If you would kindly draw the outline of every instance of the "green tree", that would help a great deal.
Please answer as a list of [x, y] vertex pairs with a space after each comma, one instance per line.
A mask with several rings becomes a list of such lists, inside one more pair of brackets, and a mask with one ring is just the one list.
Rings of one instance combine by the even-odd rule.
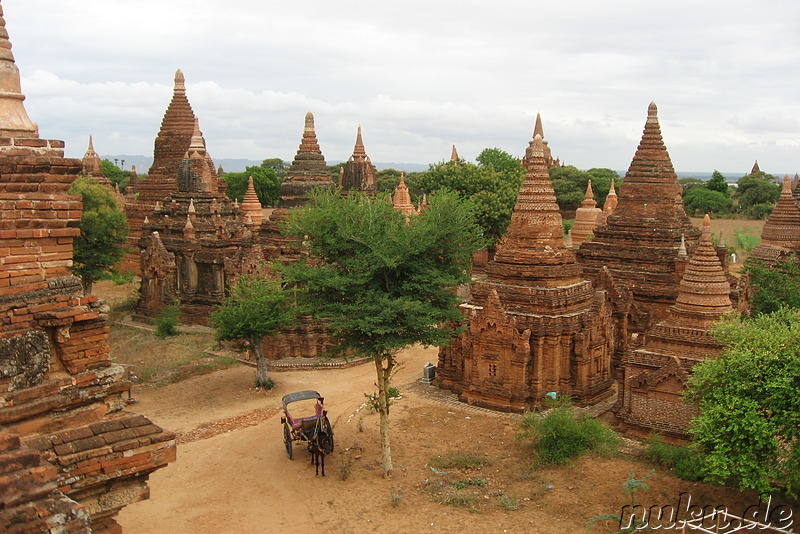
[[712, 333], [725, 347], [721, 356], [707, 359], [695, 365], [688, 383], [687, 397], [699, 404], [700, 416], [694, 419], [691, 429], [695, 440], [705, 452], [705, 476], [718, 482], [735, 482], [739, 487], [753, 489], [759, 492], [769, 491], [775, 483], [784, 484], [789, 494], [797, 498], [800, 485], [800, 311], [783, 309], [770, 314], [762, 314], [747, 320], [739, 316], [726, 317]]
[[773, 267], [769, 267], [759, 260], [745, 266], [744, 272], [748, 273], [750, 282], [754, 290], [754, 294], [750, 302], [752, 311], [758, 314], [771, 313], [776, 311], [783, 307], [795, 309], [800, 309], [800, 266], [795, 255], [791, 255], [785, 261], [780, 261]]
[[316, 193], [308, 207], [290, 214], [289, 227], [291, 234], [303, 238], [315, 264], [295, 263], [284, 268], [286, 280], [302, 288], [299, 298], [314, 315], [328, 320], [330, 330], [342, 349], [354, 353], [368, 355], [374, 360], [377, 376], [377, 396], [384, 470], [386, 477], [393, 472], [389, 434], [389, 396], [390, 380], [399, 350], [412, 344], [441, 345], [448, 342], [456, 333], [455, 324], [463, 318], [457, 306], [459, 300], [452, 288], [466, 282], [472, 253], [484, 245], [470, 206], [451, 192], [438, 192], [431, 196], [428, 208], [422, 215], [407, 217], [392, 208], [385, 197], [369, 198], [363, 195], [342, 196], [335, 193]]
[[234, 173], [224, 173], [221, 177], [225, 180], [228, 185], [226, 193], [229, 198], [238, 200], [240, 202], [243, 200], [247, 190], [249, 179], [252, 176], [256, 193], [263, 207], [276, 205], [279, 198], [280, 180], [276, 172], [272, 169], [259, 166], [248, 166], [244, 172]]
[[678, 180], [681, 185], [683, 189], [682, 194], [683, 192], [684, 198], [687, 193], [693, 189], [706, 187], [706, 182], [700, 179], [692, 177], [685, 177]]
[[477, 222], [483, 229], [484, 235], [493, 241], [499, 240], [505, 233], [509, 224], [516, 198], [525, 175], [525, 170], [517, 159], [496, 148], [483, 150], [479, 158], [486, 163], [474, 164], [462, 161], [457, 162], [449, 161], [430, 165], [428, 171], [421, 174], [417, 183], [422, 192], [429, 193], [445, 189], [457, 192], [461, 197], [469, 200], [474, 204]]
[[[393, 193], [399, 182], [402, 171], [395, 169], [383, 169], [376, 171], [376, 185], [379, 192]], [[421, 199], [423, 192], [419, 185], [419, 180], [423, 173], [417, 172], [405, 173], [404, 181], [409, 190], [413, 202], [418, 203]]]
[[279, 282], [255, 276], [242, 276], [231, 289], [230, 293], [223, 301], [219, 309], [210, 316], [210, 323], [217, 327], [217, 337], [221, 340], [243, 339], [249, 342], [256, 356], [257, 370], [257, 385], [269, 389], [272, 384], [268, 376], [266, 361], [263, 351], [263, 337], [273, 335], [282, 328], [290, 324], [295, 312], [287, 293], [283, 291]]
[[732, 206], [732, 201], [724, 194], [715, 190], [710, 190], [703, 187], [694, 187], [684, 194], [684, 205], [686, 213], [690, 215], [702, 215], [708, 213], [720, 214], [729, 212]]
[[330, 173], [331, 178], [335, 184], [338, 184], [340, 176], [341, 170], [346, 164], [346, 162], [342, 162], [332, 165], [328, 165], [327, 167]]
[[774, 177], [760, 171], [743, 177], [738, 180], [736, 190], [733, 196], [737, 203], [739, 211], [752, 218], [763, 218], [768, 215], [771, 210], [767, 208], [774, 205], [777, 201], [780, 195], [781, 187], [773, 183]]
[[120, 191], [124, 193], [125, 189], [130, 181], [130, 171], [124, 171], [109, 160], [105, 159], [101, 162], [103, 175], [110, 180], [112, 184], [118, 185]]
[[282, 183], [286, 178], [287, 173], [290, 166], [290, 163], [279, 158], [270, 158], [262, 160], [261, 167], [273, 170]]
[[727, 179], [720, 172], [715, 169], [712, 174], [711, 178], [706, 184], [706, 188], [713, 191], [717, 191], [727, 196], [728, 194], [728, 186]]
[[559, 207], [563, 210], [577, 210], [585, 196], [588, 182], [591, 178], [594, 197], [598, 207], [602, 207], [609, 191], [612, 178], [616, 181], [616, 185], [620, 186], [621, 180], [616, 172], [610, 169], [602, 168], [594, 168], [582, 172], [572, 165], [563, 167], [554, 167], [549, 170], [552, 183]]
[[84, 294], [90, 293], [94, 282], [103, 274], [109, 272], [114, 264], [120, 260], [126, 251], [124, 246], [129, 230], [128, 223], [122, 208], [112, 192], [107, 188], [96, 183], [93, 179], [86, 177], [79, 177], [72, 183], [68, 194], [81, 194], [83, 201], [83, 210], [79, 226], [82, 234], [73, 241], [73, 265], [70, 270], [81, 279]]

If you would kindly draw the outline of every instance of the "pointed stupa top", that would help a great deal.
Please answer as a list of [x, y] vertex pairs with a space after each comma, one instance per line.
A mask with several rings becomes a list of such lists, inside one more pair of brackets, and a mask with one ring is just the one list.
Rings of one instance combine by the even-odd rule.
[[218, 166], [217, 173], [219, 175], [224, 174], [224, 170], [221, 164]]
[[588, 181], [584, 199], [581, 203], [582, 207], [587, 207], [594, 208], [597, 204], [594, 199], [594, 195], [592, 187], [592, 181], [590, 178]]
[[174, 79], [174, 92], [181, 91], [185, 91], [185, 78], [182, 71], [179, 67], [176, 71]]
[[317, 140], [313, 114], [309, 111], [305, 117], [304, 130], [300, 146], [290, 167], [287, 172], [287, 180], [280, 185], [280, 198], [279, 207], [284, 208], [294, 207], [303, 205], [308, 201], [311, 190], [317, 188], [323, 188], [329, 190], [334, 189], [335, 185], [332, 180]]
[[352, 161], [365, 161], [367, 158], [367, 156], [363, 142], [361, 125], [359, 125], [357, 131], [357, 136], [352, 157], [351, 158]]
[[526, 177], [521, 187], [512, 215], [507, 238], [503, 244], [499, 246], [493, 262], [487, 266], [487, 275], [508, 278], [507, 270], [514, 271], [513, 277], [542, 286], [561, 286], [579, 282], [581, 274], [580, 267], [576, 264], [573, 249], [565, 247], [562, 220], [551, 183], [544, 155], [544, 145], [541, 135], [536, 134], [531, 147]]
[[537, 115], [534, 128], [533, 135], [535, 139], [536, 134], [537, 135], [541, 136], [543, 140], [544, 139], [544, 135], [541, 117], [539, 113], [537, 111]]
[[87, 150], [82, 159], [82, 174], [85, 176], [90, 176], [104, 179], [97, 182], [110, 183], [109, 179], [106, 179], [102, 169], [102, 161], [94, 149], [92, 135], [89, 135], [89, 142]]
[[707, 214], [704, 219], [701, 238], [690, 259], [680, 283], [676, 302], [671, 309], [671, 315], [667, 322], [693, 328], [708, 329], [724, 314], [733, 310], [730, 298], [730, 284], [711, 239], [710, 218]]
[[190, 198], [190, 201], [187, 212], [190, 214], [196, 214], [196, 209], [193, 198]]
[[185, 230], [189, 230], [194, 228], [192, 223], [191, 221], [191, 217], [187, 214], [186, 222], [184, 228]]
[[250, 221], [248, 224], [260, 225], [263, 220], [263, 214], [262, 207], [254, 188], [253, 178], [252, 176], [248, 178], [248, 189], [241, 205], [246, 222], [249, 216]]
[[409, 190], [405, 183], [404, 176], [404, 172], [401, 172], [400, 180], [394, 191], [392, 201], [393, 207], [406, 215], [417, 213], [412, 203]]
[[450, 160], [456, 162], [458, 162], [460, 158], [455, 145], [454, 143], [452, 146], [451, 156]]
[[719, 235], [717, 246], [719, 247], [726, 248], [726, 244], [723, 232], [724, 231], [720, 230]]
[[0, 136], [24, 138], [38, 138], [38, 126], [30, 120], [23, 104], [25, 97], [22, 93], [20, 81], [20, 74], [15, 62], [13, 54], [11, 50], [12, 46], [5, 25], [2, 6], [0, 6]]
[[597, 207], [592, 188], [592, 181], [589, 179], [587, 185], [585, 196], [575, 214], [575, 220], [571, 230], [572, 234], [573, 244], [579, 246], [587, 239], [593, 235], [594, 228], [602, 221], [602, 210]]
[[603, 211], [606, 216], [613, 214], [617, 206], [618, 202], [618, 198], [617, 194], [615, 190], [615, 180], [612, 176], [611, 183], [609, 192], [607, 195], [603, 207]]
[[195, 117], [194, 120], [194, 127], [192, 136], [190, 142], [189, 148], [187, 152], [190, 154], [194, 152], [204, 153], [206, 149], [206, 144], [199, 127], [199, 118]]
[[681, 236], [681, 242], [679, 246], [677, 255], [681, 258], [684, 258], [688, 256], [685, 240], [685, 236], [683, 233]]
[[757, 160], [755, 160], [755, 162], [750, 172], [750, 174], [752, 174], [760, 172], [760, 169]]
[[761, 244], [753, 250], [751, 256], [760, 257], [756, 249], [766, 246], [785, 248], [800, 251], [800, 208], [795, 201], [792, 193], [790, 176], [786, 174], [783, 181], [783, 185], [780, 196], [772, 212], [763, 227], [761, 238]]

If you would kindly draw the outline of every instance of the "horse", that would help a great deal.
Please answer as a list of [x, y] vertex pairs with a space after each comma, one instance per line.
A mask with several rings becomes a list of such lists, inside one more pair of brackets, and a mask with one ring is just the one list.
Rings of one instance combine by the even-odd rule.
[[317, 428], [313, 436], [308, 442], [308, 450], [311, 455], [311, 462], [315, 467], [315, 476], [319, 475], [321, 465], [322, 476], [325, 476], [325, 456], [333, 451], [333, 438], [324, 430]]

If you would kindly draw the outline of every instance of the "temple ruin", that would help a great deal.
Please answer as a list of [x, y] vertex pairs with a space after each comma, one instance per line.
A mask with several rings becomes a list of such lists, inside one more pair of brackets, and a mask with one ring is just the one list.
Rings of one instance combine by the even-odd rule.
[[634, 316], [630, 328], [641, 333], [654, 323], [667, 317], [670, 307], [675, 301], [685, 261], [677, 261], [677, 254], [682, 238], [690, 254], [698, 243], [700, 231], [692, 225], [683, 208], [682, 191], [661, 135], [655, 103], [651, 102], [642, 138], [623, 182], [619, 189], [618, 203], [613, 213], [607, 216], [606, 224], [595, 227], [593, 240], [583, 242], [577, 253], [578, 261], [588, 275], [595, 278], [605, 266], [617, 282], [631, 294], [641, 313]]
[[149, 497], [148, 474], [176, 459], [175, 437], [143, 416], [126, 412], [123, 397], [132, 387], [122, 367], [109, 361], [107, 308], [92, 295], [83, 296], [80, 281], [70, 274], [74, 238], [80, 234], [81, 196], [67, 194], [70, 185], [83, 169], [81, 160], [64, 158], [64, 141], [42, 139], [24, 108], [20, 80], [0, 7], [0, 141], [0, 306], [0, 448], [4, 475], [0, 481], [3, 508], [0, 512], [0, 531], [43, 531], [86, 532], [88, 514], [93, 532], [120, 532], [114, 516], [126, 505]]
[[339, 182], [339, 188], [343, 194], [348, 194], [352, 192], [358, 192], [370, 195], [376, 195], [378, 192], [375, 174], [375, 168], [366, 152], [363, 142], [361, 126], [359, 124], [353, 153], [341, 170]]
[[543, 138], [537, 133], [528, 151], [526, 166], [528, 170], [514, 209], [507, 239], [499, 247], [493, 260], [487, 264], [485, 278], [474, 282], [471, 301], [463, 306], [468, 327], [464, 334], [440, 351], [437, 380], [441, 386], [459, 393], [459, 399], [469, 403], [507, 411], [522, 411], [535, 405], [549, 392], [573, 396], [581, 403], [593, 403], [607, 395], [612, 383], [611, 359], [616, 345], [610, 292], [597, 289], [585, 278], [572, 250], [564, 244], [561, 216], [549, 178]]
[[721, 353], [721, 345], [710, 334], [711, 327], [725, 314], [733, 310], [730, 294], [730, 284], [725, 270], [711, 241], [709, 216], [705, 216], [700, 242], [689, 260], [678, 288], [678, 296], [667, 318], [648, 330], [637, 346], [628, 351], [623, 359], [620, 378], [621, 390], [615, 410], [618, 417], [626, 424], [676, 437], [687, 438], [689, 423], [698, 413], [695, 407], [683, 401], [684, 385], [695, 363]]

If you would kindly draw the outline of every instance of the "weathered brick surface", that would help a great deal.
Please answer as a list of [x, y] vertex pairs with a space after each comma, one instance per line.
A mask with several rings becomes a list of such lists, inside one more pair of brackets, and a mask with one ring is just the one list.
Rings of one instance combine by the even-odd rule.
[[[175, 437], [139, 415], [125, 414], [123, 396], [130, 388], [122, 368], [109, 362], [108, 329], [104, 307], [95, 297], [82, 295], [80, 281], [71, 275], [73, 238], [80, 233], [81, 196], [66, 194], [81, 168], [81, 161], [63, 158], [64, 142], [41, 139], [30, 121], [12, 122], [23, 113], [22, 99], [5, 92], [0, 95], [0, 108], [17, 105], [16, 114], [0, 113], [0, 225], [0, 423], [6, 428], [0, 428], [0, 532], [88, 532], [90, 512], [95, 519], [94, 532], [113, 532], [119, 530], [113, 518], [122, 506], [147, 496], [147, 475], [175, 458]], [[0, 72], [2, 88], [19, 87], [19, 75], [12, 58], [0, 8]]]

